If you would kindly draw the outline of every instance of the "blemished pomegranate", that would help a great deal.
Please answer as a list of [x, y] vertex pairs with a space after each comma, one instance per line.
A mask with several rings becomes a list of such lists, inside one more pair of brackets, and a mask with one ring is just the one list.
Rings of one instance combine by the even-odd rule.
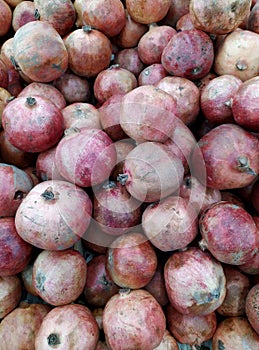
[[[68, 67], [68, 53], [61, 37], [51, 24], [45, 21], [34, 21], [26, 23], [15, 32], [13, 43], [14, 57], [16, 63], [24, 74], [33, 81], [40, 82], [50, 82], [62, 75]], [[55, 46], [55, 50], [51, 49]]]
[[253, 185], [251, 194], [251, 198], [252, 204], [257, 213], [259, 214], [259, 182], [258, 179], [254, 185]]
[[8, 276], [15, 275], [19, 273], [26, 267], [30, 260], [32, 255], [32, 245], [26, 242], [19, 236], [15, 227], [15, 222], [13, 217], [6, 217], [4, 218], [0, 218], [0, 276]]
[[182, 1], [176, 0], [171, 0], [169, 9], [165, 17], [163, 18], [162, 23], [168, 25], [172, 26], [174, 27], [181, 16], [182, 16], [188, 13], [189, 11], [189, 6], [190, 0], [180, 0]]
[[258, 335], [259, 335], [259, 316], [258, 312], [259, 304], [259, 284], [255, 284], [249, 291], [245, 300], [245, 311], [249, 322]]
[[174, 250], [183, 249], [192, 242], [198, 233], [198, 223], [197, 214], [194, 207], [185, 199], [178, 196], [169, 196], [158, 203], [151, 203], [144, 211], [142, 217], [142, 227], [146, 236], [154, 246], [163, 251], [172, 251]]
[[34, 296], [38, 296], [38, 293], [36, 289], [33, 285], [32, 278], [33, 266], [34, 265], [29, 263], [23, 270], [21, 273], [21, 277], [23, 284], [23, 286], [27, 292]]
[[257, 349], [259, 344], [259, 336], [250, 325], [248, 320], [244, 317], [238, 316], [240, 317], [229, 317], [220, 322], [212, 339], [212, 349], [240, 349], [244, 348], [251, 349]]
[[[82, 187], [87, 187], [97, 185], [106, 180], [109, 176], [116, 163], [116, 151], [113, 143], [109, 136], [103, 131], [99, 129], [91, 129], [85, 127], [81, 128], [73, 128], [67, 129], [67, 132], [57, 145], [55, 156], [55, 162], [58, 170], [63, 177], [72, 183]], [[70, 152], [73, 152], [73, 157], [70, 156]]]
[[107, 255], [106, 266], [107, 270], [115, 284], [123, 288], [138, 289], [143, 287], [150, 282], [155, 273], [157, 266], [157, 256], [153, 247], [146, 237], [140, 233], [135, 232], [131, 232], [120, 236], [115, 239], [107, 250]]
[[64, 123], [64, 128], [67, 129], [72, 127], [79, 128], [86, 127], [90, 128], [101, 129], [100, 114], [97, 108], [93, 104], [82, 102], [75, 102], [68, 105], [64, 108], [61, 111], [63, 117]]
[[[1, 197], [0, 206], [0, 217], [13, 217], [15, 214], [19, 206], [23, 200], [33, 187], [32, 181], [28, 174], [23, 170], [15, 166], [4, 163], [0, 163], [0, 199]], [[1, 147], [1, 152], [5, 149]]]
[[163, 338], [161, 342], [154, 350], [177, 350], [179, 349], [178, 344], [176, 340], [167, 329], [164, 334]]
[[[35, 348], [34, 344], [35, 340], [35, 336], [44, 318], [52, 308], [48, 305], [44, 304], [38, 304], [34, 303], [34, 304], [21, 305], [14, 310], [5, 317], [2, 321], [0, 325], [1, 350], [9, 350], [11, 345], [12, 348], [20, 349], [25, 348], [28, 350], [34, 350]], [[15, 329], [15, 333], [10, 339], [10, 329]]]
[[84, 235], [89, 225], [92, 211], [92, 204], [90, 199], [86, 192], [81, 188], [66, 181], [56, 180], [44, 181], [33, 187], [17, 210], [15, 217], [15, 226], [18, 233], [25, 241], [29, 242], [33, 245], [42, 249], [53, 250], [61, 250], [69, 248]]
[[61, 348], [64, 350], [70, 350], [74, 347], [81, 348], [85, 350], [92, 350], [96, 347], [99, 337], [99, 332], [98, 325], [89, 308], [83, 305], [77, 304], [70, 304], [68, 305], [60, 306], [53, 309], [45, 316], [37, 333], [35, 339], [35, 350], [48, 350], [51, 348]]
[[186, 250], [178, 252], [173, 252], [166, 262], [164, 271], [166, 288], [168, 297], [171, 304], [178, 312], [188, 315], [207, 315], [216, 310], [222, 303], [226, 294], [226, 280], [221, 263], [215, 259], [210, 253], [204, 252], [196, 247], [191, 247]]
[[2, 117], [2, 123], [7, 138], [10, 142], [12, 144], [19, 149], [26, 152], [39, 152], [44, 151], [53, 146], [60, 140], [63, 134], [64, 127], [63, 124], [63, 118], [60, 110], [55, 105], [45, 98], [38, 96], [32, 97], [34, 96], [27, 97], [18, 97], [8, 103], [3, 112]]
[[2, 60], [1, 58], [0, 61], [0, 87], [7, 89], [8, 85], [8, 72], [7, 68], [5, 64]]
[[230, 32], [236, 29], [243, 21], [250, 12], [251, 0], [237, 0], [218, 1], [216, 2], [212, 0], [207, 1], [206, 4], [198, 0], [190, 0], [189, 10], [190, 14], [195, 27], [206, 32], [216, 34], [225, 34]]
[[165, 287], [164, 272], [164, 265], [165, 264], [160, 261], [160, 257], [158, 254], [158, 262], [157, 267], [155, 273], [149, 283], [144, 286], [144, 289], [154, 296], [161, 306], [165, 306], [168, 302], [169, 301], [167, 295]]
[[115, 64], [119, 64], [120, 67], [126, 69], [131, 72], [137, 77], [144, 67], [144, 65], [139, 56], [138, 49], [137, 47], [133, 47], [131, 48], [127, 48], [119, 50], [117, 54], [115, 56], [114, 62]]
[[256, 102], [258, 100], [259, 92], [259, 77], [255, 77], [245, 81], [239, 88], [236, 92], [233, 98], [232, 109], [234, 119], [237, 124], [251, 131], [255, 132], [259, 132], [259, 123], [258, 110], [258, 106]]
[[109, 299], [104, 309], [103, 318], [103, 327], [106, 340], [108, 346], [115, 350], [137, 349], [142, 350], [152, 350], [161, 343], [166, 329], [166, 319], [162, 308], [153, 296], [149, 292], [142, 289], [133, 290], [127, 289], [122, 289], [115, 295]]
[[106, 257], [103, 253], [99, 255], [95, 256], [88, 262], [87, 267], [87, 274], [86, 281], [83, 292], [86, 302], [90, 305], [96, 307], [103, 307], [110, 298], [118, 292], [119, 288], [113, 281], [108, 272], [106, 268]]
[[126, 0], [126, 8], [131, 17], [137, 22], [145, 24], [148, 24], [160, 21], [164, 18], [168, 11], [170, 6], [170, 0], [154, 0], [156, 1], [150, 0], [136, 0], [138, 1], [132, 0]]
[[110, 179], [116, 181], [119, 175], [123, 173], [123, 169], [124, 161], [127, 155], [130, 151], [134, 149], [135, 145], [132, 141], [131, 139], [123, 139], [125, 140], [120, 140], [115, 142], [114, 145], [116, 149], [117, 157], [117, 163], [115, 167], [114, 167], [110, 176]]
[[146, 85], [155, 85], [162, 79], [169, 75], [161, 63], [154, 63], [144, 68], [140, 73], [138, 77], [138, 84], [139, 86]]
[[36, 173], [38, 177], [41, 181], [54, 180], [64, 180], [65, 182], [65, 178], [61, 176], [55, 164], [55, 157], [56, 147], [53, 147], [43, 152], [40, 152], [37, 157], [36, 162]]
[[259, 65], [258, 61], [259, 53], [258, 45], [259, 41], [259, 34], [256, 33], [249, 30], [244, 30], [238, 28], [227, 35], [220, 43], [215, 51], [215, 57], [213, 66], [214, 70], [217, 75], [225, 75], [223, 74], [233, 75], [244, 81], [257, 76], [258, 72]]
[[233, 114], [233, 101], [236, 97], [238, 90], [242, 84], [241, 80], [233, 75], [222, 75], [211, 80], [203, 90], [201, 94], [201, 108], [204, 115], [209, 121], [215, 124], [221, 124], [230, 122], [234, 123]]
[[[137, 142], [152, 141], [164, 142], [172, 133], [174, 129], [176, 116], [176, 102], [173, 97], [168, 94], [164, 91], [151, 85], [147, 85], [143, 86], [140, 86], [127, 93], [124, 97], [122, 101], [120, 119], [120, 125], [127, 135], [137, 141]], [[129, 120], [129, 115], [131, 116]]]
[[216, 259], [222, 262], [233, 265], [240, 265], [245, 263], [251, 259], [258, 251], [258, 232], [254, 221], [251, 215], [243, 208], [230, 202], [220, 201], [209, 206], [203, 213], [199, 220], [200, 232], [202, 236], [202, 240], [200, 242], [200, 247], [203, 249], [208, 249]]
[[12, 23], [12, 27], [15, 32], [22, 26], [27, 23], [32, 21], [36, 21], [35, 14], [35, 9], [34, 2], [28, 1], [21, 1], [13, 10]]
[[13, 276], [0, 277], [0, 319], [2, 319], [14, 309], [18, 304], [21, 298], [22, 294], [22, 285], [21, 281], [17, 275], [11, 275]]
[[216, 330], [217, 324], [217, 317], [215, 311], [207, 315], [189, 315], [183, 314], [179, 312], [169, 303], [166, 308], [166, 317], [168, 325], [169, 330], [178, 342], [191, 345], [195, 347], [201, 346], [202, 343], [212, 338], [212, 337]]
[[104, 232], [113, 235], [120, 235], [136, 227], [141, 224], [142, 207], [140, 202], [131, 196], [123, 185], [118, 182], [112, 181], [107, 181], [98, 189], [94, 190], [93, 207], [93, 218]]
[[[231, 123], [229, 124], [222, 124], [214, 128], [205, 134], [198, 142], [198, 147], [194, 149], [191, 162], [197, 178], [203, 183], [199, 176], [200, 171], [204, 171], [204, 165], [206, 168], [206, 179], [205, 184], [209, 187], [221, 190], [227, 189], [240, 188], [249, 185], [256, 177], [259, 172], [259, 160], [258, 156], [259, 144], [259, 139], [239, 126]], [[197, 157], [197, 151], [202, 152], [203, 157]]]
[[195, 28], [191, 18], [191, 16], [189, 12], [180, 17], [176, 23], [176, 30], [178, 31], [187, 30]]
[[173, 36], [164, 49], [162, 53], [161, 62], [170, 75], [174, 75], [192, 80], [199, 79], [208, 74], [213, 64], [214, 56], [213, 42], [205, 32], [197, 29], [191, 29], [178, 32]]
[[12, 11], [9, 5], [6, 1], [2, 0], [0, 2], [0, 11], [2, 15], [1, 14], [0, 27], [0, 36], [3, 36], [7, 34], [11, 26], [12, 20]]
[[123, 174], [119, 174], [118, 179], [121, 183], [125, 185], [129, 193], [134, 197], [140, 201], [149, 202], [155, 202], [177, 191], [179, 188], [183, 178], [184, 170], [182, 163], [179, 158], [172, 153], [169, 152], [165, 146], [157, 142], [144, 142], [136, 146], [133, 150], [129, 152], [125, 159], [123, 169]]
[[39, 253], [33, 264], [32, 283], [38, 294], [43, 300], [49, 304], [56, 306], [65, 305], [75, 301], [83, 291], [86, 282], [87, 272], [87, 265], [85, 260], [81, 254], [77, 251], [72, 249], [60, 251], [50, 251], [44, 250]]
[[223, 267], [226, 278], [226, 296], [222, 304], [217, 310], [218, 313], [226, 317], [235, 316], [241, 316], [245, 315], [245, 301], [248, 293], [251, 287], [250, 281], [247, 275], [246, 275], [241, 272], [233, 266], [225, 265]]

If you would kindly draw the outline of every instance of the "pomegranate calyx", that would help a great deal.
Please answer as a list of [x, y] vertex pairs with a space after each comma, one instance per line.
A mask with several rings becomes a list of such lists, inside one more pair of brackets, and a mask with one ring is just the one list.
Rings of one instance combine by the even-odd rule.
[[59, 334], [53, 333], [52, 333], [48, 336], [47, 341], [49, 346], [54, 347], [55, 347], [55, 346], [60, 344], [60, 339], [58, 335]]
[[59, 193], [54, 193], [54, 192], [51, 186], [50, 186], [41, 194], [41, 198], [42, 197], [46, 200], [52, 200], [57, 199], [57, 194]]
[[122, 289], [118, 289], [120, 290], [118, 291], [121, 296], [125, 296], [130, 294], [131, 293], [131, 289], [129, 288], [120, 288]]
[[206, 239], [203, 239], [198, 242], [199, 248], [203, 251], [205, 251], [208, 247], [208, 245], [206, 241], [204, 240]]
[[26, 102], [30, 107], [34, 106], [37, 102], [35, 98], [30, 96], [26, 98]]
[[245, 156], [241, 156], [237, 158], [238, 164], [238, 169], [243, 172], [250, 175], [257, 176], [256, 172], [250, 167], [249, 161], [247, 157]]
[[128, 179], [128, 175], [126, 174], [119, 174], [117, 177], [117, 181], [120, 182], [121, 185], [125, 185]]
[[38, 9], [36, 8], [34, 13], [34, 17], [36, 20], [40, 20], [40, 14]]

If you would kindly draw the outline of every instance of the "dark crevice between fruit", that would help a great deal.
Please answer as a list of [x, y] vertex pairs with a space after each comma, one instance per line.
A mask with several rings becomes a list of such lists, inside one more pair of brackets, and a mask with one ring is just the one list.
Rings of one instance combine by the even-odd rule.
[[34, 16], [34, 17], [36, 20], [40, 20], [40, 14], [38, 9], [35, 9]]
[[126, 174], [120, 174], [117, 176], [117, 180], [121, 185], [125, 185], [128, 179], [128, 175]]
[[19, 190], [15, 192], [14, 196], [14, 200], [19, 200], [23, 199], [24, 195], [25, 194], [21, 191]]
[[18, 64], [14, 57], [15, 56], [10, 56], [11, 63], [13, 64], [15, 70], [20, 71], [21, 71], [21, 69]]
[[55, 346], [60, 344], [60, 339], [58, 335], [59, 334], [53, 333], [52, 333], [48, 336], [47, 341], [49, 346], [54, 347], [55, 347]]
[[248, 158], [245, 156], [241, 157], [238, 157], [237, 162], [238, 160], [238, 169], [243, 172], [244, 172], [249, 175], [257, 176], [257, 174], [250, 166]]

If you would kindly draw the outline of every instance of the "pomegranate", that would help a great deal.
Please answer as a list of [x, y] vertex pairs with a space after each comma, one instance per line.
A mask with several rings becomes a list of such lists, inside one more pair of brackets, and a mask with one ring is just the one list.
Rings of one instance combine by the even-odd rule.
[[146, 207], [142, 216], [142, 226], [145, 234], [154, 246], [163, 251], [171, 251], [185, 248], [189, 244], [192, 242], [198, 233], [198, 221], [196, 212], [193, 206], [189, 204], [187, 200], [177, 196], [169, 196], [158, 203], [153, 203]]
[[8, 73], [7, 68], [4, 62], [0, 59], [0, 87], [5, 88], [5, 90], [8, 86]]
[[191, 14], [189, 12], [180, 17], [176, 23], [176, 30], [178, 31], [189, 30], [195, 28], [191, 18]]
[[161, 307], [154, 297], [147, 291], [140, 289], [134, 290], [126, 289], [122, 289], [107, 302], [103, 314], [103, 327], [106, 340], [108, 346], [115, 350], [137, 349], [142, 350], [152, 350], [160, 344], [163, 338], [166, 327], [166, 321], [164, 313]]
[[112, 96], [118, 94], [125, 94], [130, 91], [137, 87], [137, 80], [134, 74], [124, 68], [120, 68], [117, 64], [111, 66], [107, 69], [100, 72], [95, 79], [93, 88], [95, 97], [100, 104], [104, 103], [108, 99]]
[[[0, 163], [0, 195], [1, 199], [0, 206], [0, 217], [14, 216], [19, 206], [22, 202], [25, 197], [30, 191], [32, 189], [33, 185], [31, 178], [22, 170], [15, 166], [3, 163]], [[1, 145], [1, 150], [4, 150]]]
[[203, 249], [208, 249], [216, 259], [222, 262], [233, 265], [242, 265], [251, 259], [258, 252], [258, 234], [256, 226], [252, 217], [246, 210], [241, 207], [229, 202], [221, 201], [210, 206], [205, 210], [200, 218], [199, 224], [200, 226], [200, 232], [203, 238], [200, 242], [200, 247]]
[[0, 50], [1, 61], [4, 63], [7, 69], [14, 68], [14, 63], [11, 57], [13, 56], [13, 42], [14, 38], [12, 37], [10, 38], [9, 38], [3, 42], [1, 47]]
[[58, 109], [62, 109], [66, 107], [66, 102], [64, 97], [61, 92], [52, 85], [50, 84], [33, 82], [28, 85], [22, 89], [23, 90], [19, 93], [18, 97], [22, 97], [39, 96], [43, 97], [47, 99], [55, 105]]
[[255, 77], [245, 81], [239, 88], [236, 92], [233, 98], [232, 110], [234, 119], [237, 124], [245, 128], [254, 132], [259, 132], [259, 126], [258, 107], [256, 102], [259, 95], [259, 77]]
[[230, 122], [234, 122], [232, 110], [233, 104], [233, 99], [235, 99], [238, 90], [242, 84], [242, 81], [238, 78], [232, 75], [222, 75], [213, 79], [212, 79], [202, 91], [201, 96], [201, 108], [204, 115], [211, 123], [217, 124], [221, 124]]
[[190, 206], [191, 204], [199, 215], [208, 207], [208, 206], [221, 200], [221, 193], [219, 190], [210, 188], [204, 186], [193, 176], [187, 174], [184, 178], [179, 191], [179, 195], [187, 200]]
[[251, 0], [243, 0], [235, 1], [237, 0], [218, 1], [216, 2], [212, 0], [207, 1], [206, 4], [198, 0], [190, 0], [189, 10], [190, 14], [195, 27], [206, 32], [216, 34], [225, 34], [230, 32], [236, 29], [243, 21], [250, 12]]
[[226, 296], [222, 304], [217, 310], [218, 313], [226, 317], [235, 316], [240, 316], [245, 315], [245, 301], [248, 293], [251, 288], [249, 278], [244, 274], [236, 269], [235, 267], [226, 265], [223, 267], [226, 278]]
[[76, 300], [83, 291], [86, 282], [87, 270], [86, 261], [79, 252], [72, 249], [60, 251], [49, 251], [45, 250], [40, 253], [39, 254], [33, 264], [32, 283], [39, 296], [46, 302], [52, 305], [57, 306], [68, 304]]
[[221, 197], [222, 201], [227, 201], [237, 205], [243, 208], [245, 208], [244, 202], [235, 194], [233, 192], [229, 191], [221, 191]]
[[258, 311], [259, 305], [259, 284], [255, 284], [249, 291], [245, 300], [245, 311], [249, 322], [253, 328], [257, 333], [259, 336], [259, 315]]
[[223, 75], [233, 75], [244, 81], [257, 76], [259, 67], [259, 59], [258, 61], [259, 53], [258, 45], [259, 41], [259, 34], [252, 32], [252, 31], [240, 29], [238, 28], [227, 35], [221, 42], [215, 51], [214, 69], [217, 75]]
[[70, 304], [68, 305], [60, 306], [53, 309], [45, 316], [37, 333], [35, 339], [35, 350], [48, 350], [51, 348], [61, 348], [64, 350], [69, 350], [74, 347], [86, 350], [94, 350], [97, 344], [99, 336], [99, 331], [97, 323], [91, 312], [86, 306], [78, 304]]
[[178, 350], [179, 348], [177, 342], [173, 336], [172, 336], [168, 330], [166, 330], [163, 337], [161, 343], [153, 350]]
[[38, 156], [36, 160], [36, 173], [39, 179], [43, 181], [52, 180], [63, 180], [65, 181], [64, 177], [62, 177], [57, 168], [55, 162], [55, 157], [56, 147], [52, 147], [52, 148], [38, 154]]
[[[68, 129], [68, 132], [62, 140], [57, 145], [55, 156], [55, 161], [57, 168], [61, 175], [69, 181], [81, 187], [87, 187], [99, 184], [108, 178], [112, 170], [116, 163], [116, 151], [111, 139], [109, 137], [105, 132], [99, 129], [90, 129], [85, 127], [81, 129], [76, 128]], [[73, 157], [69, 156], [72, 151]]]
[[165, 275], [165, 284], [169, 300], [172, 306], [179, 312], [183, 314], [196, 316], [207, 315], [216, 310], [222, 303], [226, 294], [226, 280], [222, 266], [211, 254], [202, 251], [196, 247], [191, 247], [186, 250], [179, 252], [174, 252], [168, 259], [165, 265], [164, 273]]
[[170, 3], [169, 9], [165, 17], [163, 18], [162, 23], [168, 25], [169, 25], [174, 27], [179, 19], [181, 17], [189, 12], [189, 6], [190, 0], [180, 0], [182, 1], [176, 0], [171, 0]]
[[197, 29], [191, 29], [178, 32], [173, 36], [164, 49], [162, 53], [161, 62], [169, 74], [178, 76], [193, 80], [204, 77], [210, 70], [213, 64], [214, 56], [214, 52], [212, 40], [210, 38], [205, 32]]
[[[5, 317], [2, 321], [0, 325], [1, 350], [9, 350], [11, 345], [12, 348], [21, 349], [34, 350], [35, 348], [34, 344], [35, 340], [35, 336], [44, 318], [50, 310], [50, 306], [42, 304], [33, 304], [29, 304], [25, 306], [19, 306]], [[10, 329], [15, 329], [15, 334], [10, 338]]]
[[[58, 33], [53, 27], [52, 25], [45, 21], [35, 21], [26, 23], [15, 32], [13, 43], [14, 57], [16, 63], [24, 74], [33, 81], [42, 82], [48, 82], [52, 81], [63, 74], [66, 70], [68, 66], [68, 54], [66, 48], [62, 39]], [[52, 50], [54, 46], [56, 50]]]
[[120, 235], [128, 231], [138, 225], [140, 225], [142, 212], [141, 202], [130, 196], [125, 187], [118, 182], [108, 181], [98, 189], [94, 190], [93, 209], [93, 217], [104, 232], [113, 235]]
[[130, 232], [116, 238], [108, 248], [106, 266], [107, 270], [115, 284], [123, 288], [138, 289], [143, 287], [150, 282], [155, 273], [157, 265], [157, 257], [153, 247], [149, 241], [140, 233], [134, 232]]
[[55, 145], [60, 139], [63, 133], [63, 120], [61, 112], [55, 105], [45, 98], [39, 96], [18, 97], [8, 103], [3, 112], [2, 117], [2, 121], [6, 136], [12, 145], [25, 152], [41, 152]]
[[30, 260], [32, 253], [32, 246], [26, 242], [19, 236], [15, 227], [14, 217], [7, 217], [5, 218], [0, 218], [0, 276], [9, 276], [14, 275], [19, 273], [26, 267]]
[[12, 27], [15, 32], [22, 26], [27, 23], [32, 21], [36, 21], [35, 14], [35, 9], [34, 2], [29, 1], [25, 1], [23, 0], [15, 7], [13, 11], [12, 22]]
[[27, 292], [34, 296], [38, 296], [38, 293], [36, 289], [33, 284], [32, 278], [33, 268], [33, 264], [28, 264], [25, 268], [21, 273], [22, 283], [23, 281], [23, 286]]
[[148, 66], [143, 69], [140, 73], [138, 77], [138, 84], [139, 86], [146, 85], [156, 85], [159, 81], [167, 76], [168, 76], [168, 72], [165, 69], [161, 63], [155, 63], [153, 64]]
[[0, 127], [2, 127], [2, 114], [4, 109], [8, 103], [8, 102], [11, 97], [11, 95], [9, 91], [1, 87], [0, 88]]
[[94, 257], [88, 262], [87, 267], [87, 276], [86, 281], [83, 292], [86, 302], [92, 306], [97, 307], [103, 307], [110, 298], [111, 297], [118, 292], [118, 286], [114, 283], [109, 274], [106, 268], [106, 257], [103, 253]]
[[139, 56], [142, 62], [147, 65], [151, 65], [155, 63], [161, 63], [161, 58], [163, 50], [172, 37], [176, 34], [176, 30], [170, 26], [163, 25], [157, 26], [159, 25], [153, 23], [149, 25], [149, 30], [144, 34], [143, 34], [138, 43], [137, 47]]
[[148, 24], [160, 21], [164, 18], [168, 11], [170, 6], [170, 0], [126, 0], [126, 7], [128, 12], [133, 19], [137, 22], [145, 24]]
[[132, 73], [137, 77], [144, 67], [144, 65], [139, 56], [138, 49], [137, 47], [132, 47], [134, 48], [129, 48], [121, 49], [115, 56], [114, 62], [115, 64], [119, 64], [119, 67], [122, 68], [126, 69]]
[[[122, 128], [128, 136], [139, 142], [152, 141], [164, 142], [172, 133], [174, 129], [176, 117], [176, 102], [173, 97], [168, 94], [164, 91], [151, 85], [146, 85], [144, 86], [140, 86], [127, 93], [122, 100], [120, 119], [120, 123]], [[131, 117], [129, 120], [129, 114]]]
[[254, 209], [259, 213], [259, 180], [257, 180], [257, 181], [253, 186], [252, 188], [251, 199]]
[[87, 24], [99, 30], [109, 37], [114, 37], [112, 36], [118, 35], [125, 25], [126, 19], [124, 7], [120, 0], [93, 0], [90, 2], [82, 2], [82, 19], [84, 24]]
[[9, 68], [8, 71], [8, 85], [7, 89], [9, 93], [13, 96], [17, 97], [19, 94], [23, 89], [23, 82], [19, 73], [15, 68]]
[[20, 205], [15, 216], [15, 224], [18, 234], [26, 241], [41, 249], [54, 250], [61, 250], [69, 248], [85, 233], [89, 225], [92, 209], [92, 204], [89, 197], [84, 190], [68, 182], [59, 180], [44, 181], [33, 187], [33, 188]]
[[2, 0], [0, 0], [0, 10], [1, 14], [0, 27], [0, 36], [3, 36], [7, 34], [11, 26], [12, 20], [12, 11], [9, 5], [6, 1]]
[[200, 93], [198, 88], [193, 82], [188, 79], [181, 77], [165, 77], [154, 85], [159, 88], [170, 94], [176, 101], [176, 116], [185, 124], [190, 124], [194, 122], [200, 110]]
[[[227, 189], [240, 188], [249, 185], [255, 178], [259, 172], [259, 160], [258, 155], [259, 145], [259, 141], [257, 137], [246, 131], [242, 127], [232, 124], [221, 124], [205, 134], [199, 141], [196, 149], [194, 149], [191, 162], [196, 175], [201, 182], [204, 181], [200, 179], [199, 172], [204, 170], [204, 166], [205, 164], [207, 174], [206, 179], [206, 185], [209, 187], [221, 190]], [[197, 151], [202, 152], [203, 157], [196, 158]]]
[[110, 97], [99, 107], [98, 112], [99, 110], [100, 121], [103, 129], [113, 141], [121, 140], [122, 139], [127, 138], [127, 136], [121, 127], [120, 122], [120, 114], [122, 103], [123, 98], [124, 94], [115, 94]]
[[84, 77], [79, 76], [75, 74], [68, 70], [58, 78], [53, 81], [53, 85], [60, 91], [68, 104], [70, 104], [78, 102], [87, 102], [90, 100], [91, 96], [90, 85], [87, 79]]
[[2, 319], [14, 309], [18, 304], [22, 295], [22, 285], [20, 280], [18, 276], [14, 275], [10, 276], [0, 277], [0, 319]]
[[179, 188], [183, 178], [184, 171], [182, 163], [177, 156], [169, 152], [165, 146], [157, 142], [144, 142], [135, 147], [132, 151], [129, 152], [125, 159], [123, 169], [123, 174], [120, 174], [118, 178], [121, 183], [125, 185], [129, 193], [134, 197], [140, 201], [149, 202], [157, 201], [177, 191]]
[[128, 140], [126, 139], [124, 140], [120, 140], [114, 143], [117, 155], [117, 163], [115, 167], [114, 167], [110, 177], [111, 179], [116, 181], [119, 175], [123, 173], [124, 160], [129, 152], [134, 149], [135, 146], [131, 139]]
[[69, 59], [69, 68], [77, 75], [85, 77], [91, 77], [95, 76], [104, 69], [108, 67], [110, 62], [112, 52], [110, 39], [108, 39], [106, 35], [97, 30], [93, 29], [89, 26], [83, 26], [82, 28], [74, 30], [64, 38], [64, 42], [68, 53]]
[[111, 244], [116, 237], [108, 234], [102, 231], [95, 220], [92, 220], [89, 226], [89, 227], [83, 236], [81, 241], [84, 247], [92, 252], [99, 254], [106, 254], [107, 249]]
[[76, 14], [75, 9], [71, 0], [56, 0], [53, 2], [47, 2], [43, 0], [35, 0], [34, 5], [38, 16], [41, 21], [45, 21], [52, 25], [55, 30], [62, 36], [63, 36], [71, 31], [75, 22], [76, 18]]
[[257, 349], [259, 344], [259, 336], [253, 329], [245, 317], [229, 317], [220, 322], [212, 339], [212, 348], [215, 349], [246, 349], [244, 348], [251, 349]]
[[164, 272], [164, 263], [161, 262], [159, 254], [158, 255], [158, 262], [157, 267], [155, 273], [149, 283], [144, 286], [144, 289], [154, 296], [161, 306], [165, 306], [168, 302], [168, 299], [165, 287]]
[[168, 324], [168, 328], [169, 330], [178, 342], [187, 344], [191, 345], [195, 348], [201, 346], [203, 342], [211, 339], [216, 330], [217, 326], [217, 320], [216, 313], [212, 312], [207, 315], [194, 315], [182, 314], [179, 312], [169, 304], [166, 309], [166, 317]]
[[255, 2], [255, 4], [251, 10], [249, 15], [247, 25], [247, 29], [253, 32], [258, 33], [259, 33], [259, 15], [258, 17], [259, 11], [259, 5], [258, 3], [256, 4]]

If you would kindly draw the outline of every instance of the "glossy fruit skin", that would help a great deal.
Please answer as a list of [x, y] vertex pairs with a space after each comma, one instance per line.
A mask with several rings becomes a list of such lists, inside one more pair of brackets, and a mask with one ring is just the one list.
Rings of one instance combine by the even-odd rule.
[[[36, 335], [35, 342], [35, 350], [47, 350], [54, 346], [61, 344], [63, 350], [70, 350], [74, 345], [78, 348], [82, 348], [85, 350], [94, 350], [97, 344], [99, 336], [99, 332], [98, 325], [90, 310], [86, 306], [78, 304], [70, 304], [62, 306], [56, 307], [49, 312], [44, 319]], [[72, 318], [74, 322], [70, 322]], [[83, 333], [85, 337], [81, 337]]]
[[21, 272], [28, 264], [32, 254], [32, 245], [23, 240], [18, 234], [15, 225], [14, 218], [12, 217], [0, 218], [0, 276], [10, 276], [15, 275]]
[[[91, 129], [84, 127], [80, 129], [68, 129], [68, 133], [60, 141], [57, 146], [55, 156], [55, 161], [57, 168], [62, 176], [69, 181], [81, 187], [88, 187], [100, 184], [108, 178], [113, 168], [116, 164], [116, 151], [113, 143], [109, 136], [103, 131], [99, 129]], [[73, 158], [69, 156], [70, 152], [73, 152]]]
[[22, 151], [35, 153], [44, 151], [53, 146], [61, 139], [64, 130], [62, 114], [60, 110], [55, 105], [45, 98], [34, 95], [36, 96], [24, 97], [18, 97], [11, 101], [6, 107], [3, 112], [2, 121], [6, 136], [10, 143]]
[[[58, 180], [49, 180], [42, 182], [35, 186], [26, 197], [15, 216], [15, 224], [18, 234], [26, 241], [39, 248], [49, 250], [63, 250], [71, 247], [85, 234], [90, 222], [92, 210], [92, 204], [90, 199], [84, 190], [66, 181]], [[75, 215], [76, 212], [79, 216]]]
[[202, 251], [196, 247], [191, 247], [186, 250], [179, 252], [174, 252], [167, 260], [164, 271], [165, 281], [166, 288], [169, 300], [173, 307], [179, 312], [188, 315], [207, 315], [216, 310], [222, 303], [226, 294], [226, 281], [222, 266], [217, 260], [213, 258], [211, 254]]
[[233, 265], [242, 265], [251, 259], [258, 251], [258, 232], [254, 221], [251, 215], [243, 208], [230, 202], [222, 201], [210, 206], [204, 211], [199, 221], [200, 231], [203, 239], [200, 243], [201, 247], [209, 250], [214, 257], [221, 262]]
[[[50, 82], [62, 75], [68, 67], [68, 54], [64, 42], [56, 30], [52, 26], [52, 25], [44, 21], [32, 21], [34, 22], [29, 22], [18, 29], [15, 34], [13, 43], [14, 57], [17, 64], [26, 76], [33, 81], [40, 82]], [[55, 50], [51, 49], [55, 46]]]
[[146, 237], [140, 233], [134, 232], [130, 232], [116, 238], [108, 248], [107, 253], [106, 267], [113, 281], [119, 286], [123, 288], [138, 289], [143, 287], [150, 282], [155, 273], [157, 266], [157, 258], [156, 253], [153, 247]]
[[258, 312], [259, 302], [259, 284], [255, 284], [249, 291], [245, 301], [245, 307], [246, 315], [252, 327], [259, 336], [259, 316]]
[[173, 36], [164, 49], [161, 58], [161, 62], [169, 74], [178, 76], [193, 80], [202, 78], [209, 72], [213, 64], [214, 54], [213, 44], [209, 36], [204, 32], [197, 29], [190, 29], [179, 32]]
[[[103, 318], [103, 328], [108, 346], [115, 350], [137, 349], [142, 350], [152, 350], [159, 345], [162, 340], [166, 327], [166, 321], [164, 313], [161, 307], [154, 297], [148, 292], [142, 289], [133, 290], [123, 289], [111, 298], [107, 303], [104, 309]], [[130, 326], [131, 331], [128, 330]]]
[[[259, 144], [259, 139], [239, 126], [234, 124], [222, 124], [207, 132], [198, 142], [198, 147], [193, 151], [191, 163], [198, 179], [199, 177], [200, 170], [204, 170], [204, 165], [206, 168], [206, 180], [205, 185], [209, 187], [221, 190], [245, 187], [251, 183], [259, 172], [259, 160], [258, 156]], [[202, 152], [203, 158], [197, 158], [197, 151]]]

